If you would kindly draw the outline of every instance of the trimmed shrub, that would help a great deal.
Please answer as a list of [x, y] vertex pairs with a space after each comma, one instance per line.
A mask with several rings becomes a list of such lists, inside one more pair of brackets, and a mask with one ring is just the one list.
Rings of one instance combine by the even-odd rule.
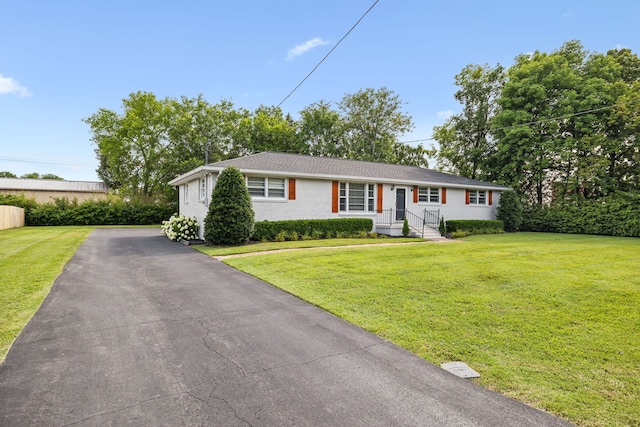
[[504, 225], [504, 230], [508, 232], [514, 232], [518, 230], [523, 220], [523, 208], [518, 195], [515, 191], [511, 190], [502, 192], [497, 210], [497, 219], [503, 221]]
[[255, 229], [251, 240], [260, 241], [276, 241], [280, 233], [291, 236], [294, 232], [299, 236], [309, 236], [314, 239], [327, 238], [333, 237], [339, 235], [360, 236], [362, 232], [369, 233], [373, 227], [373, 220], [369, 218], [339, 218], [337, 219], [309, 220], [262, 221], [255, 223]]
[[252, 234], [254, 226], [254, 213], [250, 197], [243, 175], [236, 167], [228, 167], [221, 172], [212, 193], [208, 213], [205, 219], [204, 236], [206, 242], [215, 245], [237, 245], [247, 243]]
[[93, 225], [144, 225], [159, 224], [176, 210], [176, 204], [145, 204], [138, 202], [126, 202], [114, 196], [110, 197], [106, 200], [90, 200], [79, 203], [75, 199], [71, 202], [66, 198], [57, 198], [51, 203], [38, 204], [33, 199], [27, 199], [22, 196], [12, 198], [0, 197], [0, 204], [6, 204], [25, 208], [25, 224], [29, 226]]
[[549, 232], [575, 234], [607, 235], [625, 237], [640, 237], [640, 195], [625, 193], [620, 193], [613, 196], [598, 200], [586, 200], [582, 199], [565, 201], [549, 206], [525, 206], [523, 213], [523, 223], [520, 229], [526, 231]]

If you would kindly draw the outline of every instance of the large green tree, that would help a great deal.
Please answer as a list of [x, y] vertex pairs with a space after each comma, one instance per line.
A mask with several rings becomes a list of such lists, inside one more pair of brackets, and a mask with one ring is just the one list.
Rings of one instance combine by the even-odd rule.
[[122, 102], [123, 113], [120, 115], [104, 108], [84, 120], [90, 127], [92, 134], [91, 138], [97, 147], [96, 152], [100, 162], [97, 174], [112, 188], [117, 189], [125, 196], [149, 200], [162, 194], [170, 177], [164, 174], [161, 165], [168, 155], [168, 132], [170, 121], [170, 107], [167, 100], [158, 100], [153, 93], [137, 92], [132, 94]]
[[359, 91], [353, 94], [345, 95], [338, 105], [343, 114], [344, 128], [344, 135], [348, 142], [347, 147], [346, 158], [378, 162], [393, 162], [395, 145], [401, 136], [413, 129], [413, 123], [410, 116], [402, 112], [401, 107], [403, 103], [395, 92], [383, 87], [377, 90], [370, 88]]
[[514, 64], [504, 74], [499, 67], [467, 65], [455, 79], [460, 88], [455, 97], [463, 106], [462, 112], [453, 116], [442, 125], [434, 128], [434, 136], [438, 143], [436, 158], [440, 167], [466, 176], [497, 181], [512, 187], [535, 204], [541, 205], [555, 199], [599, 198], [621, 191], [640, 191], [639, 144], [638, 140], [640, 95], [640, 59], [628, 49], [613, 49], [604, 54], [587, 52], [580, 42], [574, 40], [566, 43], [553, 53], [536, 52], [516, 57]]
[[296, 135], [304, 153], [316, 156], [343, 157], [346, 152], [346, 142], [344, 132], [344, 122], [339, 112], [332, 109], [330, 103], [323, 101], [319, 101], [308, 106], [300, 112], [300, 117], [297, 123], [297, 131]]
[[338, 110], [332, 110], [326, 102], [321, 101], [304, 109], [298, 122], [277, 107], [261, 106], [252, 111], [235, 107], [229, 100], [210, 105], [202, 96], [158, 99], [153, 93], [137, 92], [122, 101], [122, 113], [103, 108], [84, 120], [89, 126], [99, 164], [98, 174], [111, 188], [128, 197], [152, 200], [174, 200], [175, 192], [166, 184], [174, 177], [203, 164], [265, 151], [276, 151], [426, 166], [426, 150], [421, 146], [414, 147], [399, 142], [400, 137], [412, 128], [411, 117], [402, 112], [399, 97], [385, 87], [379, 90], [367, 89], [344, 97], [338, 105]]
[[540, 205], [551, 194], [554, 177], [550, 172], [557, 170], [562, 160], [561, 155], [566, 146], [567, 124], [571, 122], [557, 119], [576, 113], [580, 77], [572, 63], [574, 57], [566, 53], [575, 53], [573, 46], [564, 46], [568, 48], [548, 54], [537, 51], [530, 55], [521, 55], [515, 59], [517, 63], [508, 70], [508, 79], [498, 100], [500, 110], [493, 118], [493, 134], [497, 139], [497, 174], [503, 182], [529, 197], [533, 201]]
[[454, 95], [455, 99], [462, 104], [462, 113], [452, 115], [443, 125], [434, 127], [434, 138], [440, 146], [436, 153], [437, 167], [467, 177], [475, 179], [482, 179], [490, 177], [492, 167], [491, 163], [496, 151], [495, 142], [489, 133], [490, 123], [498, 107], [497, 100], [505, 80], [505, 73], [503, 67], [499, 65], [493, 67], [486, 65], [468, 65], [460, 73], [455, 76], [455, 84], [460, 88]]

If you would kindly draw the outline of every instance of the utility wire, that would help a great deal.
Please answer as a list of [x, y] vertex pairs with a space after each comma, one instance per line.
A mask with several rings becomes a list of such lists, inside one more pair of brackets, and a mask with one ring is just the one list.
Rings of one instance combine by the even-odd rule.
[[[523, 123], [516, 124], [499, 128], [491, 129], [485, 129], [470, 133], [467, 135], [472, 135], [483, 132], [505, 130], [525, 126], [545, 123], [547, 122], [558, 121], [591, 113], [614, 108], [620, 106], [640, 102], [640, 99], [636, 99], [629, 101], [592, 109], [578, 112], [558, 117]], [[434, 135], [429, 138], [404, 141], [399, 141], [403, 143], [425, 142], [426, 141], [435, 140]]]
[[332, 48], [312, 70], [308, 74], [281, 102], [276, 106], [279, 107], [291, 96], [295, 93], [300, 86], [305, 82], [341, 43], [358, 25], [371, 10], [375, 7], [379, 0], [376, 0], [369, 8], [347, 32]]
[[56, 165], [73, 166], [77, 167], [90, 166], [85, 163], [78, 163], [59, 161], [49, 161], [34, 159], [25, 158], [9, 157], [5, 157], [0, 157], [0, 161], [4, 161], [26, 163], [35, 164]]

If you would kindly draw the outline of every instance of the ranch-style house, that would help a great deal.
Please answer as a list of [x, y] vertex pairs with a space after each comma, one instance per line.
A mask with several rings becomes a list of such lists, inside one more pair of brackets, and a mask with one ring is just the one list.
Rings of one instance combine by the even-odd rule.
[[170, 181], [171, 185], [179, 188], [179, 213], [199, 219], [201, 238], [210, 197], [219, 173], [227, 167], [236, 166], [245, 177], [255, 214], [255, 220], [324, 219], [350, 217], [364, 217], [373, 219], [375, 232], [394, 236], [401, 235], [403, 222], [406, 216], [414, 235], [436, 237], [440, 217], [447, 219], [495, 219], [501, 192], [508, 189], [502, 186], [419, 167], [272, 152], [264, 152], [204, 165], [194, 169]]

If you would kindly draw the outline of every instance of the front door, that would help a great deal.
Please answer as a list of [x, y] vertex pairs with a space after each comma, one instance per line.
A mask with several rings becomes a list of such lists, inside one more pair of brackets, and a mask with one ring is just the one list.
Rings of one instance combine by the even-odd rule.
[[400, 221], [404, 220], [405, 216], [406, 202], [406, 189], [402, 188], [396, 188], [396, 221]]

